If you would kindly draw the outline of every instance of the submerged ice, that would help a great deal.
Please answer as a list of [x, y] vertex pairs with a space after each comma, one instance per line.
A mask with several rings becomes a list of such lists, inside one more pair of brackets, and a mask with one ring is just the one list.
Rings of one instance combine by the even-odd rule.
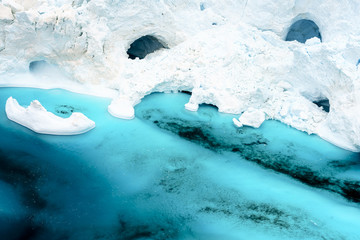
[[219, 114], [213, 106], [202, 105], [196, 113], [183, 110], [183, 105], [190, 99], [188, 94], [153, 94], [147, 97], [135, 108], [136, 117], [131, 121], [119, 120], [106, 113], [106, 107], [111, 100], [75, 94], [59, 90], [43, 90], [19, 88], [1, 88], [0, 93], [0, 104], [4, 104], [10, 94], [19, 100], [20, 104], [27, 103], [36, 96], [48, 110], [61, 117], [63, 108], [79, 110], [97, 122], [97, 128], [85, 134], [71, 137], [61, 136], [39, 135], [8, 120], [4, 112], [0, 113], [0, 190], [0, 207], [7, 208], [7, 212], [0, 212], [0, 219], [6, 228], [0, 228], [1, 236], [9, 236], [7, 239], [155, 239], [326, 239], [358, 239], [360, 226], [359, 193], [359, 155], [336, 147], [313, 135], [308, 135], [275, 121], [267, 121], [258, 129], [248, 127], [236, 128], [231, 124], [234, 115]]

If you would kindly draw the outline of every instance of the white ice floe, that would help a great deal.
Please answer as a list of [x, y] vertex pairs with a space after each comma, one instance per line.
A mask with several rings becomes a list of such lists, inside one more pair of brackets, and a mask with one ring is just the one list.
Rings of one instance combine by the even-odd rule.
[[[0, 86], [59, 87], [78, 92], [105, 96], [115, 99], [107, 110], [116, 117], [133, 118], [133, 107], [145, 96], [153, 92], [188, 91], [193, 93], [185, 109], [196, 111], [199, 104], [206, 103], [216, 105], [220, 112], [240, 114], [252, 108], [262, 111], [268, 119], [275, 119], [310, 134], [314, 133], [343, 148], [360, 151], [360, 115], [355, 113], [360, 112], [360, 68], [357, 64], [360, 58], [360, 5], [357, 0], [334, 0], [322, 1], [294, 0], [233, 0], [225, 1], [209, 0], [205, 3], [197, 0], [149, 1], [145, 0], [131, 1], [117, 1], [101, 0], [93, 1], [73, 0], [7, 1], [0, 3], [0, 45]], [[11, 77], [11, 74], [28, 73], [30, 62], [44, 60], [58, 67], [68, 77], [69, 81], [55, 81], [55, 77], [42, 78], [37, 76], [30, 79]], [[318, 28], [321, 38], [309, 38], [304, 44], [296, 41], [285, 41], [292, 25], [299, 20], [311, 20]], [[128, 59], [127, 51], [134, 41], [144, 36], [150, 36], [157, 39], [165, 47], [142, 58]], [[313, 101], [328, 99], [331, 105], [329, 114], [316, 106]], [[118, 98], [127, 99], [128, 103], [119, 102]]]
[[250, 108], [242, 114], [239, 119], [240, 120], [233, 119], [234, 124], [239, 127], [244, 126], [242, 125], [250, 126], [256, 128], [260, 127], [261, 125], [265, 120], [265, 114], [263, 111], [252, 108]]
[[108, 107], [108, 110], [110, 114], [116, 117], [123, 119], [132, 119], [135, 117], [134, 110], [134, 109], [131, 103], [128, 99], [122, 98], [114, 98], [111, 103]]
[[185, 109], [187, 109], [187, 110], [196, 112], [198, 110], [199, 106], [198, 104], [193, 104], [189, 102], [190, 103], [186, 103], [185, 105]]
[[31, 102], [30, 106], [26, 108], [20, 106], [16, 99], [9, 97], [6, 103], [6, 107], [5, 108], [7, 116], [9, 119], [34, 131], [35, 132], [43, 134], [60, 135], [72, 135], [81, 134], [87, 132], [95, 127], [95, 122], [89, 119], [83, 114], [78, 112], [74, 112], [69, 118], [63, 118], [59, 117], [48, 111], [41, 105], [39, 101], [35, 100]]

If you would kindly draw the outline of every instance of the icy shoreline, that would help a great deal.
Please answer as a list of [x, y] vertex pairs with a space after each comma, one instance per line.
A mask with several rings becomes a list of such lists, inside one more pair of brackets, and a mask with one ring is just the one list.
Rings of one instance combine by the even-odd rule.
[[[35, 78], [33, 86], [47, 86], [49, 82], [68, 90], [112, 98], [114, 104], [109, 106], [109, 112], [117, 117], [132, 118], [133, 107], [145, 96], [153, 92], [167, 92], [188, 91], [193, 94], [186, 105], [188, 109], [196, 110], [198, 105], [204, 103], [216, 105], [220, 112], [238, 114], [254, 109], [265, 114], [265, 119], [275, 119], [307, 133], [316, 134], [341, 147], [354, 151], [360, 151], [360, 83], [358, 63], [360, 56], [360, 15], [360, 7], [356, 0], [318, 2], [300, 1], [229, 1], [225, 4], [215, 1], [200, 2], [195, 0], [166, 2], [130, 1], [115, 2], [104, 0], [94, 1], [46, 0], [29, 2], [8, 0], [1, 3], [0, 29], [2, 33], [0, 40], [0, 75], [26, 74], [30, 71], [30, 65], [39, 61], [45, 61], [55, 66], [71, 80], [55, 82], [56, 78], [50, 74], [49, 78]], [[300, 20], [309, 20], [316, 24], [321, 40], [315, 37], [301, 43], [294, 41], [285, 41], [292, 25]], [[130, 59], [127, 53], [131, 45], [144, 36], [149, 36], [163, 47], [142, 59]], [[320, 100], [330, 101], [330, 109], [328, 113], [313, 103]], [[11, 77], [6, 79], [0, 77], [0, 86], [16, 86]], [[19, 79], [17, 86], [28, 86], [28, 81]]]

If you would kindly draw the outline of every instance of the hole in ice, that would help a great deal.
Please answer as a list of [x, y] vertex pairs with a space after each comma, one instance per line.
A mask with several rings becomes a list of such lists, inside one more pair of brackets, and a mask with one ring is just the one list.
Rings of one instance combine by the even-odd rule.
[[181, 93], [184, 93], [188, 95], [191, 95], [193, 93], [190, 91], [182, 90]]
[[38, 61], [34, 61], [29, 64], [29, 71], [32, 73], [36, 73], [41, 71], [45, 68], [49, 66], [49, 62], [48, 64], [45, 60], [42, 60]]
[[136, 40], [131, 44], [129, 49], [128, 49], [127, 53], [130, 59], [134, 59], [138, 58], [141, 59], [145, 58], [145, 56], [160, 49], [165, 47], [158, 39], [152, 36], [148, 35], [146, 35]]
[[356, 66], [358, 66], [360, 63], [360, 58], [357, 62]]
[[205, 10], [205, 4], [204, 3], [200, 3], [200, 10], [203, 11]]
[[302, 19], [303, 20], [299, 20], [292, 24], [286, 37], [286, 41], [291, 41], [295, 40], [301, 43], [305, 43], [306, 41], [307, 40], [316, 37], [320, 39], [322, 42], [322, 38], [320, 33], [319, 28], [314, 22], [310, 20]]
[[207, 110], [212, 109], [216, 110], [217, 111], [218, 111], [218, 107], [216, 105], [203, 103], [198, 106], [200, 107], [207, 108]]
[[325, 112], [329, 112], [330, 110], [330, 104], [328, 99], [324, 99], [317, 101], [313, 101], [313, 103], [320, 107], [322, 107]]

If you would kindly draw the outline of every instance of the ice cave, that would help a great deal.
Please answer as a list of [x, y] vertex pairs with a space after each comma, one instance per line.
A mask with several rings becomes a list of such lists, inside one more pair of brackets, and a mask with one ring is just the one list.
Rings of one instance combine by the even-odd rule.
[[29, 67], [29, 71], [33, 73], [39, 72], [40, 71], [49, 64], [46, 61], [42, 60], [39, 61], [34, 61], [30, 62]]
[[[57, 79], [66, 78], [66, 72], [58, 66], [55, 64], [50, 63], [46, 60], [38, 60], [34, 61], [31, 61], [29, 64], [28, 70], [33, 77], [39, 80], [44, 78], [45, 80], [51, 78]], [[26, 79], [26, 81], [30, 81], [32, 80]]]
[[117, 240], [121, 239], [186, 240], [198, 239], [215, 240], [289, 240], [360, 239], [360, 39], [360, 4], [358, 0], [297, 1], [281, 0], [182, 1], [113, 0], [0, 0], [0, 129], [0, 240]]
[[328, 113], [330, 110], [330, 104], [328, 99], [320, 99], [322, 100], [314, 101], [313, 103], [320, 107], [322, 107], [324, 111]]
[[303, 19], [301, 19], [292, 24], [288, 32], [286, 37], [286, 41], [293, 41], [295, 40], [301, 43], [305, 43], [306, 41], [307, 40], [315, 37], [320, 39], [321, 42], [323, 40], [322, 39], [319, 28], [316, 24], [316, 23], [311, 20]]
[[137, 58], [142, 59], [146, 57], [146, 55], [147, 55], [158, 50], [162, 48], [165, 48], [163, 44], [156, 38], [153, 36], [147, 35], [142, 37], [141, 37], [133, 42], [134, 43], [131, 43], [130, 47], [127, 51], [127, 53], [130, 59], [134, 59]]

